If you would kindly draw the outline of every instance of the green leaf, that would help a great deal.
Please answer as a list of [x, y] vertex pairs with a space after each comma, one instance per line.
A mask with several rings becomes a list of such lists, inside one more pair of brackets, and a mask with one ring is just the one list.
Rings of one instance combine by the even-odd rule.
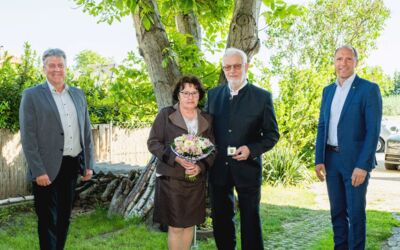
[[144, 17], [143, 15], [142, 21], [143, 25], [146, 30], [150, 30], [152, 23], [150, 19], [146, 14]]

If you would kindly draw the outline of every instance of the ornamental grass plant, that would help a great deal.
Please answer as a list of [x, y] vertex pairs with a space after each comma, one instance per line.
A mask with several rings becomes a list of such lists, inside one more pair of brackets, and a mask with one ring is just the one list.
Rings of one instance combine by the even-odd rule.
[[269, 184], [273, 186], [281, 185], [286, 186], [295, 186], [304, 183], [308, 183], [312, 180], [308, 170], [304, 164], [302, 160], [302, 156], [298, 156], [294, 151], [289, 148], [283, 147], [277, 147], [263, 155], [263, 182]]

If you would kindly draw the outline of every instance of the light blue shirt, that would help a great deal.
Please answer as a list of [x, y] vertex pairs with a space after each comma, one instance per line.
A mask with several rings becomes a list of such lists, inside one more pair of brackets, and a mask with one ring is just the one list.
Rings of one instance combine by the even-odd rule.
[[82, 150], [79, 135], [80, 137], [79, 127], [76, 108], [74, 103], [69, 93], [69, 86], [65, 83], [65, 87], [61, 93], [58, 93], [52, 84], [47, 81], [47, 83], [52, 94], [52, 96], [56, 104], [60, 117], [64, 133], [64, 144], [63, 155], [66, 156], [66, 155], [76, 157]]
[[350, 90], [352, 84], [355, 78], [356, 74], [354, 72], [354, 74], [344, 81], [342, 86], [341, 87], [338, 80], [336, 80], [336, 88], [334, 96], [331, 105], [330, 116], [328, 134], [327, 144], [334, 146], [338, 146], [337, 129], [340, 117], [345, 101]]

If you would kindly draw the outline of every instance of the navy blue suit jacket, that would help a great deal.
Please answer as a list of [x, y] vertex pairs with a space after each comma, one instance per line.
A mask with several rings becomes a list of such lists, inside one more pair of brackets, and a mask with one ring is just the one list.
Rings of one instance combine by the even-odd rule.
[[[211, 183], [221, 185], [227, 184], [228, 178], [230, 173], [236, 186], [255, 186], [261, 184], [262, 172], [261, 155], [265, 152], [273, 148], [279, 138], [278, 127], [273, 106], [271, 94], [265, 90], [248, 83], [247, 85], [240, 90], [238, 94], [232, 98], [230, 96], [230, 91], [227, 84], [221, 85], [208, 91], [208, 98], [205, 110], [214, 117], [213, 123], [216, 143], [218, 151], [213, 167], [210, 168], [210, 179]], [[250, 155], [248, 159], [244, 161], [239, 161], [232, 159], [232, 156], [227, 156], [227, 146], [238, 147], [245, 145], [250, 149]]]
[[[379, 136], [382, 116], [382, 99], [378, 85], [356, 76], [353, 82], [343, 107], [339, 120], [337, 129], [338, 143], [344, 162], [346, 168], [354, 169], [356, 167], [370, 171], [376, 166], [375, 153]], [[321, 106], [316, 143], [316, 149], [315, 164], [325, 163], [325, 152], [328, 135], [330, 114], [332, 101], [336, 90], [336, 84], [333, 83], [324, 88]]]

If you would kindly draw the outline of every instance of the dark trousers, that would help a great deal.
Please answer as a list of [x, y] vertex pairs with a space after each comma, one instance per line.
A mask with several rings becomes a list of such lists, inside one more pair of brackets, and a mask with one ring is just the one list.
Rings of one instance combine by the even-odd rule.
[[78, 174], [79, 162], [77, 157], [63, 157], [61, 168], [56, 178], [50, 185], [45, 187], [39, 186], [33, 181], [33, 189], [35, 210], [38, 217], [38, 231], [41, 250], [59, 250], [64, 249], [70, 222], [70, 217], [73, 205], [74, 195]]
[[[213, 231], [216, 244], [219, 250], [231, 250], [236, 249], [236, 243], [235, 224], [234, 215], [235, 217], [234, 204], [233, 184], [231, 180], [229, 184], [222, 186], [210, 184], [212, 211]], [[260, 193], [261, 187], [259, 186], [241, 187], [235, 187], [238, 197], [240, 216], [241, 242], [242, 250], [264, 250], [263, 243], [261, 222], [259, 213]]]
[[366, 195], [369, 178], [369, 173], [367, 176], [363, 184], [357, 187], [353, 187], [351, 183], [352, 168], [346, 168], [341, 156], [339, 152], [326, 151], [326, 177], [328, 193], [330, 202], [331, 216], [331, 221], [333, 227], [335, 250], [361, 250], [365, 249], [366, 231]]

